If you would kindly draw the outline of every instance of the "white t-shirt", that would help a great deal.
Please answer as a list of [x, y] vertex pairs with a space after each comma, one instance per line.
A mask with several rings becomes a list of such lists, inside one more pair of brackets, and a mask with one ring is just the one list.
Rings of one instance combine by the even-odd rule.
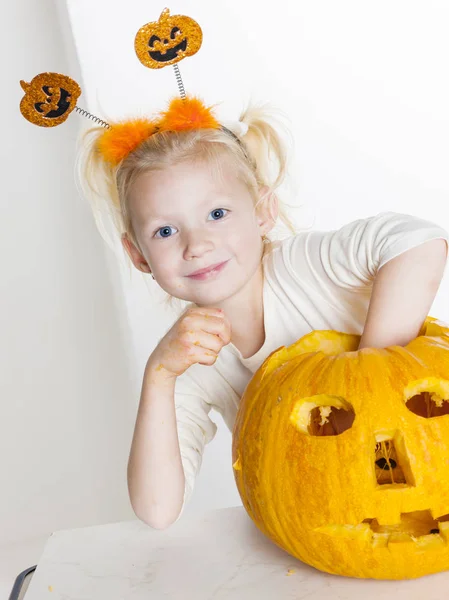
[[241, 396], [253, 375], [268, 355], [281, 346], [288, 346], [313, 330], [333, 330], [361, 335], [364, 328], [374, 279], [378, 270], [389, 261], [402, 253], [427, 241], [440, 238], [449, 240], [449, 233], [435, 223], [409, 215], [390, 212], [384, 212], [371, 217], [354, 221], [337, 230], [327, 231], [302, 231], [276, 243], [271, 251], [264, 258], [264, 274], [263, 295], [265, 338], [263, 346], [251, 357], [243, 358], [239, 350], [231, 343], [222, 348], [214, 365], [193, 365], [175, 380], [175, 402], [179, 443], [186, 483], [183, 506], [178, 521], [193, 491], [195, 480], [201, 466], [204, 447], [215, 437], [217, 426], [208, 415], [212, 408], [219, 412], [231, 432], [233, 427]]

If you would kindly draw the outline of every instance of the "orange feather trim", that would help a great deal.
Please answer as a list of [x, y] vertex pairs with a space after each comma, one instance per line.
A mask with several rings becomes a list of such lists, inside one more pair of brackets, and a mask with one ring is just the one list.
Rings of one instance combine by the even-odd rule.
[[159, 124], [161, 130], [172, 131], [178, 131], [205, 128], [210, 128], [217, 129], [221, 127], [212, 113], [212, 107], [206, 107], [200, 99], [193, 97], [187, 97], [184, 99], [178, 97], [173, 99], [170, 103], [167, 111], [161, 112], [161, 116]]
[[110, 128], [106, 129], [97, 142], [97, 148], [106, 162], [117, 165], [131, 152], [137, 148], [142, 142], [155, 133], [162, 131], [179, 131], [206, 128], [219, 129], [221, 126], [212, 113], [212, 107], [206, 107], [200, 99], [193, 97], [188, 97], [184, 99], [177, 97], [171, 101], [167, 111], [161, 112], [159, 118], [153, 120], [138, 118], [111, 124]]
[[153, 120], [136, 118], [128, 121], [118, 122], [111, 125], [111, 128], [106, 129], [97, 142], [97, 147], [106, 162], [116, 165], [122, 161], [130, 152], [136, 149], [139, 144], [152, 135], [158, 130], [158, 122]]

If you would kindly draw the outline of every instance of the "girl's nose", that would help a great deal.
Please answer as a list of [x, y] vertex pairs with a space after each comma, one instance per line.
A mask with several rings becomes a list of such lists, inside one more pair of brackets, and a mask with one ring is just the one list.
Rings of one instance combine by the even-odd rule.
[[184, 239], [185, 247], [192, 249], [202, 249], [202, 248], [206, 250], [211, 248], [214, 240], [213, 237], [213, 233], [205, 231], [196, 229], [196, 230], [186, 234]]

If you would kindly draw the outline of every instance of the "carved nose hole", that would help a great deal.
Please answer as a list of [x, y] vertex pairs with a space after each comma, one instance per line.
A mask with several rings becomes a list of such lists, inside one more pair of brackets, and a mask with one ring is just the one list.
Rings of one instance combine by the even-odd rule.
[[376, 481], [377, 485], [388, 485], [403, 484], [414, 485], [406, 475], [409, 466], [406, 457], [404, 448], [402, 451], [402, 457], [393, 438], [387, 439], [379, 439], [384, 436], [378, 436], [378, 440], [375, 445], [375, 450], [374, 465]]

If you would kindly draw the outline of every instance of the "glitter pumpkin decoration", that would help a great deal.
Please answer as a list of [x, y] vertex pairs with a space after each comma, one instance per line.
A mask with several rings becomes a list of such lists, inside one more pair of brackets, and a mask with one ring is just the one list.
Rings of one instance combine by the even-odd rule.
[[287, 347], [281, 347], [267, 357], [244, 390], [233, 431], [232, 455], [235, 480], [245, 509], [258, 528], [277, 545], [298, 559], [322, 571], [350, 577], [384, 579], [409, 579], [449, 569], [449, 326], [428, 316], [418, 336], [404, 347], [372, 348], [357, 349], [361, 336], [332, 331], [314, 331]]
[[193, 19], [184, 15], [171, 15], [167, 7], [162, 12], [158, 21], [149, 23], [140, 28], [135, 37], [135, 51], [142, 64], [148, 68], [157, 69], [177, 63], [187, 56], [192, 56], [200, 49], [202, 42], [202, 31], [198, 23]]
[[20, 84], [25, 93], [20, 104], [20, 110], [22, 114], [27, 120], [33, 124], [44, 127], [51, 127], [59, 125], [67, 119], [69, 115], [76, 106], [76, 102], [81, 94], [81, 90], [78, 84], [68, 76], [57, 73], [47, 72], [38, 75], [33, 78], [29, 84], [21, 79]]

